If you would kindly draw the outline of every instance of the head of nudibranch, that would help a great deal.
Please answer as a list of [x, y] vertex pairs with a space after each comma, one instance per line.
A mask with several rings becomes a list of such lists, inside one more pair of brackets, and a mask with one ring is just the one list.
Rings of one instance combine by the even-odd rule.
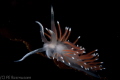
[[[95, 61], [98, 60], [99, 54], [94, 52], [98, 51], [98, 49], [92, 51], [88, 53], [85, 52], [85, 48], [77, 45], [75, 45], [78, 40], [80, 37], [79, 35], [78, 37], [73, 43], [69, 42], [68, 38], [69, 38], [71, 32], [71, 28], [67, 27], [65, 27], [65, 31], [62, 35], [62, 33], [59, 22], [57, 20], [58, 30], [56, 29], [54, 19], [54, 14], [53, 7], [51, 7], [51, 29], [44, 28], [46, 29], [48, 33], [45, 33], [44, 30], [43, 26], [40, 22], [36, 21], [35, 21], [40, 27], [40, 33], [42, 41], [43, 43], [44, 41], [44, 44], [42, 48], [39, 48], [28, 53], [19, 60], [14, 62], [19, 62], [24, 60], [27, 57], [32, 54], [35, 54], [36, 53], [45, 51], [48, 58], [53, 59], [57, 59], [57, 61], [60, 61], [68, 66], [69, 66], [78, 70], [84, 71], [85, 72], [95, 77], [99, 78], [100, 77], [92, 72], [95, 71], [104, 69], [106, 68], [103, 68], [101, 64], [104, 62], [99, 62]], [[50, 40], [49, 42], [46, 38], [47, 36]], [[59, 36], [58, 34], [59, 31]]]

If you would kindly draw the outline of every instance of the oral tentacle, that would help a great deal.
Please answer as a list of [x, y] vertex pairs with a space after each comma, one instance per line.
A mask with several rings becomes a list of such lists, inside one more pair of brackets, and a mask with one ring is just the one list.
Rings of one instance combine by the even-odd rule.
[[40, 48], [35, 50], [34, 50], [30, 52], [23, 56], [20, 60], [15, 61], [13, 62], [18, 62], [22, 61], [29, 56], [36, 53], [45, 51], [44, 48]]
[[36, 21], [35, 21], [38, 25], [39, 23], [40, 29], [40, 33], [42, 41], [43, 42], [45, 43], [48, 42], [44, 35], [44, 30], [43, 26], [40, 22]]

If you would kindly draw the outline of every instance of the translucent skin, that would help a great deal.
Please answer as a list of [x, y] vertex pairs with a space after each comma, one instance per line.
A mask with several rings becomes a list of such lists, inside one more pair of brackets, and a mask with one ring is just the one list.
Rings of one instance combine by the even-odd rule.
[[[53, 7], [51, 7], [51, 30], [50, 30], [46, 28], [46, 30], [47, 30], [49, 34], [45, 33], [44, 34], [44, 29], [41, 23], [37, 21], [36, 22], [40, 27], [40, 33], [42, 41], [43, 42], [44, 42], [43, 48], [40, 48], [32, 51], [28, 53], [19, 60], [14, 62], [16, 62], [23, 61], [25, 58], [31, 55], [36, 53], [45, 51], [48, 58], [53, 59], [57, 59], [57, 61], [60, 61], [68, 66], [69, 66], [78, 70], [84, 71], [84, 72], [88, 73], [88, 74], [93, 76], [99, 78], [99, 76], [95, 74], [94, 74], [93, 70], [94, 71], [105, 69], [105, 68], [101, 67], [103, 66], [100, 64], [104, 62], [96, 62], [96, 59], [97, 61], [99, 56], [98, 53], [93, 53], [97, 51], [97, 49], [92, 51], [88, 53], [85, 52], [85, 48], [82, 47], [77, 45], [77, 47], [75, 44], [78, 40], [80, 37], [80, 36], [72, 43], [68, 41], [69, 35], [70, 37], [71, 29], [72, 28], [65, 27], [65, 31], [63, 35], [62, 34], [62, 33], [59, 22], [57, 22], [59, 31], [59, 37], [55, 26], [54, 19], [54, 14]], [[45, 35], [51, 40], [49, 41], [47, 40], [45, 36]]]

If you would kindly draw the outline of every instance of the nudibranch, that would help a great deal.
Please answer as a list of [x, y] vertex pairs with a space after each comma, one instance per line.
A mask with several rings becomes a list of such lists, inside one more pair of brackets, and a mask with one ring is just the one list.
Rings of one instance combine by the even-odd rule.
[[[40, 22], [36, 21], [35, 21], [40, 27], [40, 33], [42, 41], [43, 42], [44, 42], [43, 48], [39, 48], [30, 52], [25, 55], [19, 60], [18, 60], [14, 62], [19, 62], [24, 60], [27, 57], [31, 55], [36, 53], [45, 51], [46, 52], [46, 56], [50, 59], [57, 59], [57, 61], [60, 61], [68, 66], [81, 71], [86, 72], [86, 73], [95, 77], [99, 78], [99, 76], [92, 72], [96, 72], [95, 71], [104, 69], [106, 68], [103, 68], [101, 64], [104, 62], [99, 62], [95, 61], [98, 60], [99, 54], [94, 52], [98, 51], [98, 49], [92, 51], [88, 53], [85, 52], [85, 48], [77, 45], [75, 45], [78, 40], [81, 37], [79, 36], [72, 44], [68, 39], [69, 37], [71, 32], [71, 28], [67, 27], [65, 27], [65, 31], [63, 35], [62, 33], [59, 22], [57, 20], [58, 30], [56, 29], [54, 19], [54, 13], [52, 5], [51, 8], [51, 30], [46, 28], [44, 29], [46, 29], [48, 33], [45, 33], [44, 30], [43, 26]], [[50, 40], [49, 42], [46, 38], [47, 36]], [[59, 31], [59, 36], [58, 34]]]

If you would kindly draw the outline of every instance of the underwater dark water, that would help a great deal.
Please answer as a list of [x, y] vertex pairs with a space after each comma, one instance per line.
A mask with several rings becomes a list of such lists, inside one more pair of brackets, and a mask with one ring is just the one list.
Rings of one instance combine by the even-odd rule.
[[58, 1], [54, 2], [50, 1], [26, 0], [9, 0], [11, 1], [3, 0], [5, 1], [1, 1], [0, 29], [0, 77], [7, 76], [24, 76], [31, 77], [31, 79], [40, 79], [44, 78], [45, 80], [49, 75], [49, 79], [56, 79], [55, 76], [59, 79], [69, 79], [74, 78], [72, 79], [87, 80], [99, 80], [84, 74], [83, 72], [79, 72], [71, 69], [62, 69], [58, 67], [57, 66], [54, 62], [54, 61], [42, 56], [38, 54], [32, 55], [25, 59], [24, 61], [16, 63], [14, 61], [19, 59], [24, 55], [29, 52], [29, 51], [23, 43], [18, 41], [13, 41], [9, 39], [21, 39], [27, 41], [30, 45], [30, 49], [33, 50], [39, 48], [43, 46], [40, 35], [39, 30], [39, 26], [34, 22], [36, 21], [40, 21], [43, 25], [45, 27], [50, 28], [50, 9], [51, 5], [53, 6], [55, 14], [55, 21], [59, 21], [61, 25], [62, 30], [64, 31], [64, 27], [66, 26], [71, 27], [72, 30], [71, 35], [69, 40], [72, 42], [79, 36], [81, 36], [81, 39], [76, 43], [86, 48], [87, 52], [97, 49], [100, 56], [98, 61], [102, 61], [104, 62], [103, 66], [107, 69], [102, 71], [98, 71], [98, 74], [104, 78], [100, 80], [113, 80], [114, 72], [116, 67], [116, 63], [118, 60], [117, 55], [119, 54], [119, 50], [120, 32], [118, 27], [118, 23], [117, 18], [118, 18], [117, 3], [109, 2], [70, 2]]

